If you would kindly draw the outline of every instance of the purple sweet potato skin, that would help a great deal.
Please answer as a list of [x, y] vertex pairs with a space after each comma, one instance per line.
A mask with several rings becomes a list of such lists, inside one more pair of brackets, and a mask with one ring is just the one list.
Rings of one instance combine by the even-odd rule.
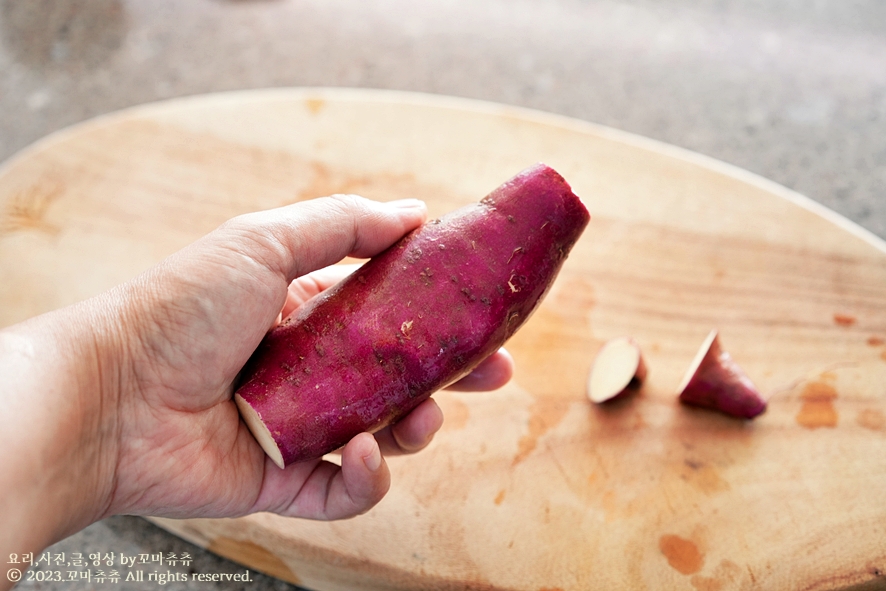
[[340, 447], [361, 431], [377, 431], [403, 416], [436, 391], [465, 375], [500, 347], [527, 320], [551, 286], [569, 252], [591, 219], [586, 209], [563, 178], [553, 169], [540, 164], [517, 175], [480, 201], [423, 225], [371, 260], [339, 284], [323, 293], [269, 332], [242, 373], [238, 394], [256, 411], [278, 445], [285, 464], [316, 458]]
[[703, 360], [695, 374], [679, 397], [682, 403], [716, 410], [728, 415], [739, 418], [752, 419], [765, 411], [767, 405], [752, 382], [727, 352], [722, 350], [716, 340]]

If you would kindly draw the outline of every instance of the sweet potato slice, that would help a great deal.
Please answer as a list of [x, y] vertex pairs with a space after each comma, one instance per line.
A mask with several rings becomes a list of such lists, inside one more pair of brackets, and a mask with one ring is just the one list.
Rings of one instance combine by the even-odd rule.
[[596, 403], [601, 403], [624, 394], [634, 387], [639, 386], [646, 377], [647, 369], [639, 344], [632, 337], [624, 336], [608, 340], [597, 353], [588, 379], [587, 392], [589, 399]]
[[685, 375], [679, 388], [679, 400], [686, 404], [713, 409], [734, 417], [751, 419], [765, 411], [767, 403], [745, 373], [719, 343], [718, 332], [715, 328], [709, 333]]

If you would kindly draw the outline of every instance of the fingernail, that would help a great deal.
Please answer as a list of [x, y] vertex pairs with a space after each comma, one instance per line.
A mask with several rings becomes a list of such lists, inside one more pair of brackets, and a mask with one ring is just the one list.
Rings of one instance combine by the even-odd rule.
[[379, 469], [382, 460], [379, 448], [376, 445], [369, 454], [363, 457], [363, 461], [365, 465], [371, 472], [375, 472]]
[[401, 209], [422, 209], [426, 208], [426, 204], [422, 200], [411, 198], [407, 198], [409, 199], [404, 199], [387, 202], [389, 206]]

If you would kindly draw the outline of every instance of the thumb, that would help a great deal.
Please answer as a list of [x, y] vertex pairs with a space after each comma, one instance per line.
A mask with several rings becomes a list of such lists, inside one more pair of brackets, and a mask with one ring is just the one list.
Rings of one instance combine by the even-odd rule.
[[297, 277], [337, 262], [346, 256], [363, 258], [373, 256], [422, 223], [428, 215], [425, 204], [415, 198], [384, 203], [370, 200], [354, 195], [335, 195], [302, 202], [275, 209], [242, 215], [234, 218], [222, 226], [221, 231], [236, 233], [238, 246], [246, 249], [245, 253], [284, 277], [287, 284]]

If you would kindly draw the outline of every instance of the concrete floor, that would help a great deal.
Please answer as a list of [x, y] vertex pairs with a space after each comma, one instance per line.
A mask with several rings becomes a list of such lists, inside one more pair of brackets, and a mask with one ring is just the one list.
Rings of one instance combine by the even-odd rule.
[[[0, 0], [0, 161], [51, 131], [105, 112], [160, 99], [222, 90], [276, 86], [352, 86], [410, 90], [492, 100], [573, 116], [672, 143], [742, 167], [801, 192], [886, 239], [886, 2], [865, 0], [389, 0]], [[194, 568], [203, 572], [236, 572], [242, 569], [188, 545], [135, 518], [119, 517], [97, 524], [58, 546], [69, 551], [179, 552], [188, 547], [195, 556]], [[257, 591], [287, 587], [278, 581], [260, 577], [248, 587]], [[21, 589], [53, 589], [52, 583], [26, 583]], [[174, 583], [165, 588], [186, 589], [199, 585]]]

